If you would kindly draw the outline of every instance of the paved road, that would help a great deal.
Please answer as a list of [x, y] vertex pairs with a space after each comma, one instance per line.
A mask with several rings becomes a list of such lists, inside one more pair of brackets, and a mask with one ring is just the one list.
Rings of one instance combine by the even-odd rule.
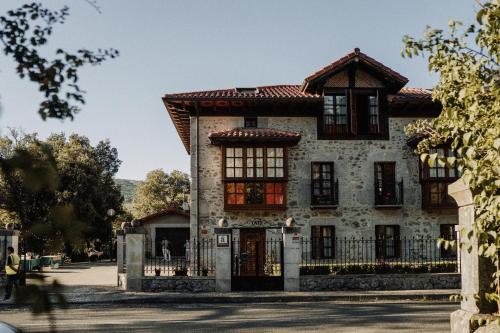
[[[235, 332], [240, 333], [271, 332], [275, 333], [296, 332], [384, 333], [389, 332], [407, 333], [414, 332], [449, 332], [449, 314], [457, 308], [456, 304], [426, 302], [414, 303], [343, 303], [322, 302], [318, 303], [231, 304], [202, 304], [147, 306], [133, 307], [116, 306], [82, 307], [56, 311], [58, 332], [173, 332], [177, 333], [186, 332]], [[33, 319], [28, 309], [3, 309], [0, 313], [0, 320], [14, 324], [28, 332], [45, 332], [49, 329], [46, 318]]]

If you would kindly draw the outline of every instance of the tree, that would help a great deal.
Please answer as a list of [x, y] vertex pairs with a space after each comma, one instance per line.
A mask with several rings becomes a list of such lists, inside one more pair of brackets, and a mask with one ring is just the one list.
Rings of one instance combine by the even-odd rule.
[[[419, 121], [407, 127], [407, 134], [420, 136], [424, 139], [418, 144], [417, 152], [422, 154], [422, 159], [432, 164], [436, 161], [441, 164], [452, 165], [456, 163], [463, 172], [463, 180], [470, 188], [473, 194], [476, 219], [472, 229], [467, 231], [467, 237], [478, 237], [479, 254], [490, 259], [498, 269], [491, 278], [496, 292], [485, 295], [487, 300], [494, 301], [500, 306], [500, 264], [499, 260], [500, 240], [500, 77], [499, 73], [500, 25], [500, 0], [478, 2], [480, 8], [477, 14], [477, 25], [470, 25], [465, 29], [461, 29], [462, 23], [454, 21], [449, 22], [450, 33], [446, 34], [441, 30], [426, 28], [425, 39], [417, 40], [405, 35], [403, 55], [409, 57], [422, 54], [427, 56], [430, 70], [439, 74], [439, 81], [433, 92], [433, 98], [442, 104], [442, 113], [432, 121]], [[441, 143], [450, 143], [452, 148], [456, 151], [457, 157], [445, 157], [434, 154], [428, 155], [429, 148]], [[470, 252], [472, 244], [467, 244]]]
[[78, 70], [85, 65], [99, 65], [107, 59], [117, 57], [119, 53], [113, 49], [100, 49], [96, 52], [85, 49], [81, 49], [72, 54], [58, 47], [52, 59], [42, 57], [39, 51], [42, 46], [46, 45], [55, 25], [64, 23], [69, 14], [69, 7], [65, 6], [59, 11], [51, 11], [40, 3], [32, 2], [13, 10], [8, 11], [5, 16], [0, 16], [0, 40], [4, 54], [12, 58], [17, 63], [16, 70], [20, 78], [27, 78], [38, 85], [40, 91], [44, 97], [40, 105], [38, 112], [43, 119], [50, 118], [72, 118], [80, 109], [79, 104], [85, 104], [85, 93], [80, 87], [78, 82], [79, 76]]
[[161, 169], [157, 169], [148, 173], [145, 181], [140, 183], [137, 188], [135, 196], [132, 205], [132, 210], [135, 217], [140, 218], [170, 208], [181, 208], [183, 202], [186, 202], [189, 194], [189, 188], [190, 184], [188, 175], [182, 172], [175, 170], [168, 174]]
[[37, 139], [35, 134], [21, 135], [15, 130], [11, 138], [3, 136], [0, 140], [0, 155], [14, 155], [24, 152], [26, 160], [30, 160], [30, 165], [34, 165], [47, 175], [52, 174], [50, 181], [36, 184], [37, 188], [33, 190], [33, 181], [25, 177], [25, 173], [16, 168], [5, 168], [0, 175], [0, 208], [18, 217], [25, 244], [30, 251], [41, 252], [45, 250], [61, 251], [64, 244], [69, 254], [85, 241], [89, 242], [98, 238], [103, 241], [110, 240], [112, 223], [115, 217], [107, 214], [110, 209], [121, 214], [123, 199], [118, 187], [114, 183], [113, 177], [116, 173], [121, 162], [118, 158], [117, 152], [108, 141], [101, 141], [95, 147], [90, 144], [88, 138], [74, 134], [67, 138], [62, 134], [52, 135], [44, 142]]

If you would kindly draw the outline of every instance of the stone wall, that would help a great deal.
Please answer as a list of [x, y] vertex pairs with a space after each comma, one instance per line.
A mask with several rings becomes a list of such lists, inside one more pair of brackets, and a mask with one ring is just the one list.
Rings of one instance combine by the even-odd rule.
[[300, 281], [300, 291], [334, 291], [357, 290], [420, 290], [443, 289], [460, 289], [460, 274], [456, 273], [427, 273], [425, 274], [380, 274], [324, 275], [301, 276]]
[[143, 277], [142, 291], [156, 292], [165, 291], [190, 292], [211, 292], [215, 291], [215, 277]]
[[[457, 224], [457, 211], [445, 212], [426, 212], [421, 209], [421, 187], [419, 183], [418, 158], [406, 144], [404, 126], [416, 118], [390, 118], [390, 140], [317, 140], [317, 119], [313, 117], [258, 117], [259, 127], [267, 127], [299, 131], [303, 133], [302, 138], [298, 145], [289, 149], [289, 179], [287, 191], [287, 211], [256, 211], [224, 212], [221, 160], [221, 147], [211, 145], [208, 139], [209, 132], [243, 126], [244, 117], [200, 117], [200, 156], [199, 183], [200, 195], [200, 232], [202, 236], [211, 236], [212, 230], [219, 218], [227, 218], [230, 227], [249, 226], [254, 219], [263, 227], [280, 227], [287, 217], [293, 217], [305, 237], [309, 237], [311, 225], [335, 225], [337, 237], [345, 237], [366, 238], [375, 237], [375, 224], [400, 224], [402, 237], [439, 237], [439, 224]], [[320, 162], [329, 161], [334, 162], [335, 176], [339, 183], [339, 209], [310, 209], [310, 163], [314, 161]], [[404, 179], [404, 205], [401, 209], [385, 210], [374, 208], [374, 162], [396, 161], [396, 180]], [[191, 129], [191, 155], [193, 184], [192, 189], [191, 231], [196, 232], [196, 191], [197, 187], [196, 168], [196, 125], [193, 117]]]

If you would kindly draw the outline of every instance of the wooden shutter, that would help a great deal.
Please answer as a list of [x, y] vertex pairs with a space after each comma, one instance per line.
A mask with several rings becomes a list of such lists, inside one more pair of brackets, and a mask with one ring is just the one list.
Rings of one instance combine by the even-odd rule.
[[350, 112], [351, 130], [351, 134], [356, 135], [357, 133], [357, 117], [356, 100], [356, 96], [352, 93], [352, 89], [349, 90], [350, 100]]

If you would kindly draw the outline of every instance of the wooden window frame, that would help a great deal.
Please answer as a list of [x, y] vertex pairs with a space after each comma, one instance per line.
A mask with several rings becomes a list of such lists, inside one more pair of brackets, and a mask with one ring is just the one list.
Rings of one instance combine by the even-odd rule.
[[[401, 244], [400, 229], [400, 225], [375, 225], [375, 241], [376, 243], [375, 248], [376, 258], [377, 260], [386, 259], [395, 259], [401, 257]], [[394, 228], [394, 255], [387, 255], [387, 247], [386, 230], [389, 226], [389, 228]]]
[[[440, 167], [436, 160], [436, 167], [429, 167], [427, 160], [419, 162], [419, 167], [421, 188], [422, 208], [427, 210], [440, 209], [456, 209], [458, 204], [448, 195], [447, 190], [448, 185], [460, 178], [460, 174], [457, 166], [453, 166], [455, 176], [450, 176], [450, 168], [447, 166]], [[436, 168], [436, 170], [443, 169], [445, 174], [444, 177], [430, 177], [430, 171], [432, 168]], [[432, 147], [432, 149], [443, 149], [444, 156], [448, 157], [452, 148], [448, 146], [439, 145], [441, 146]], [[438, 203], [432, 203], [432, 199], [433, 193], [440, 196], [440, 199]], [[435, 186], [443, 188], [437, 192], [432, 192], [432, 187]]]
[[258, 118], [256, 117], [244, 117], [244, 128], [258, 128]]
[[[311, 206], [336, 206], [338, 203], [338, 198], [335, 197], [338, 195], [336, 187], [335, 176], [334, 162], [314, 161], [316, 162], [311, 162]], [[321, 193], [325, 189], [323, 188], [324, 182], [322, 168], [325, 165], [330, 166], [330, 197], [328, 203], [320, 203], [315, 199], [316, 195], [314, 193], [315, 188], [315, 184], [319, 182], [320, 186], [319, 187]], [[320, 179], [314, 179], [314, 169], [315, 165], [320, 165]]]
[[[326, 259], [335, 259], [336, 251], [335, 250], [336, 242], [335, 235], [336, 237], [335, 230], [335, 226], [329, 225], [327, 226], [315, 225], [311, 227], [311, 259], [317, 260]], [[325, 255], [325, 254], [325, 240], [330, 243], [326, 248], [331, 248], [331, 256]], [[323, 230], [329, 229], [331, 236], [329, 240], [323, 235]], [[319, 230], [319, 236], [314, 236], [316, 235], [315, 230]]]
[[[287, 194], [288, 168], [288, 147], [280, 145], [268, 145], [230, 145], [222, 146], [222, 170], [223, 180], [222, 178], [224, 197], [224, 210], [228, 211], [235, 210], [249, 210], [253, 209], [270, 210], [286, 210]], [[246, 203], [247, 188], [247, 184], [253, 184], [258, 183], [262, 184], [263, 192], [263, 203], [259, 204], [230, 204], [228, 196], [227, 187], [228, 183], [243, 184], [244, 188], [244, 200]], [[243, 169], [242, 173], [243, 177], [227, 177], [226, 172], [226, 148], [242, 148], [242, 161]], [[283, 177], [268, 177], [268, 165], [267, 148], [283, 148]], [[282, 204], [266, 204], [267, 199], [266, 195], [279, 195], [277, 192], [267, 193], [266, 183], [282, 184]], [[257, 170], [256, 161], [256, 150], [253, 150], [253, 156], [249, 157], [247, 153], [248, 149], [253, 149], [255, 148], [262, 148], [263, 167], [263, 177], [256, 177]], [[249, 167], [247, 161], [250, 157], [254, 159], [250, 163], [253, 170], [253, 176], [247, 177], [247, 170]], [[275, 185], [272, 189], [276, 190]], [[277, 167], [274, 167], [275, 173]]]
[[[351, 88], [346, 89], [334, 88], [326, 88], [323, 93], [324, 97], [329, 96], [347, 96], [347, 130], [338, 132], [325, 130], [326, 125], [324, 120], [325, 110], [324, 101], [323, 104], [323, 110], [318, 118], [317, 125], [318, 140], [389, 140], [389, 120], [386, 113], [387, 103], [386, 99], [387, 93], [383, 88]], [[362, 134], [358, 134], [357, 126], [356, 95], [362, 95], [377, 96], [377, 117], [378, 121], [377, 128], [377, 132], [373, 132], [370, 126], [370, 120], [368, 119], [370, 133]], [[367, 111], [368, 117], [370, 117], [370, 110]], [[368, 102], [368, 109], [370, 107]]]

